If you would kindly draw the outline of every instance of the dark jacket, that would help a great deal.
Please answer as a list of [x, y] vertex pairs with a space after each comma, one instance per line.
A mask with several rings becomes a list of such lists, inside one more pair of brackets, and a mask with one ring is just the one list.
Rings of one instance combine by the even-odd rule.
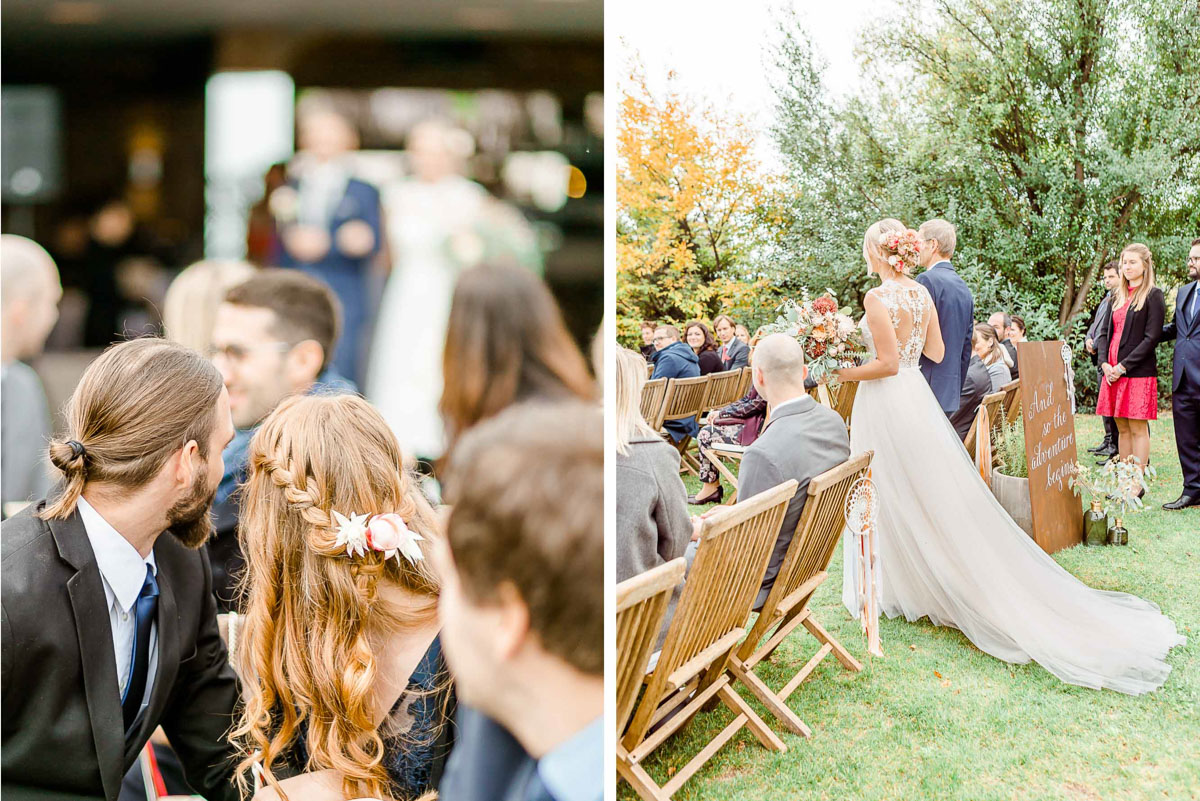
[[1185, 374], [1192, 390], [1200, 393], [1200, 300], [1197, 300], [1196, 311], [1191, 311], [1192, 299], [1200, 290], [1200, 282], [1194, 281], [1181, 286], [1176, 296], [1176, 311], [1172, 322], [1163, 328], [1161, 341], [1175, 338], [1175, 348], [1173, 362], [1172, 392], [1179, 392]]
[[758, 436], [766, 416], [768, 403], [757, 392], [752, 385], [744, 397], [719, 409], [713, 421], [715, 425], [742, 425], [738, 444], [745, 446], [752, 444]]
[[[1112, 296], [1111, 292], [1106, 294], [1097, 307], [1094, 313], [1093, 318], [1086, 333], [1085, 338], [1093, 340], [1093, 348], [1099, 335], [1099, 331], [1108, 315]], [[1105, 360], [1097, 349], [1092, 355], [1092, 360], [1098, 366]]]
[[[1124, 365], [1127, 377], [1153, 377], [1157, 376], [1155, 348], [1164, 334], [1165, 304], [1163, 293], [1157, 286], [1149, 292], [1141, 309], [1129, 309], [1127, 314], [1118, 348], [1118, 363]], [[1096, 340], [1096, 347], [1102, 363], [1108, 362], [1108, 354], [1113, 328], [1111, 307]]]
[[1015, 343], [1006, 338], [1001, 344], [1008, 353], [1013, 364], [1009, 369], [1010, 377], [1010, 381], [1019, 379], [1019, 367], [1017, 357], [1017, 349]]
[[[692, 378], [700, 376], [699, 359], [691, 347], [682, 342], [674, 342], [661, 350], [657, 351], [651, 359], [654, 364], [652, 379], [665, 378]], [[664, 427], [676, 442], [687, 436], [695, 437], [699, 430], [697, 419], [693, 418], [688, 420], [675, 420], [665, 422]]]
[[756, 610], [764, 603], [781, 567], [808, 497], [808, 485], [812, 478], [844, 462], [850, 455], [849, 437], [843, 420], [837, 413], [805, 395], [797, 402], [781, 406], [754, 444], [745, 451], [739, 473], [739, 498], [743, 501], [791, 479], [795, 479], [800, 483], [789, 504], [755, 603]]
[[738, 338], [734, 337], [727, 346], [718, 345], [718, 353], [728, 350], [728, 357], [723, 359], [723, 369], [728, 370], [739, 369], [748, 365], [749, 361], [750, 352], [748, 344], [742, 341]]
[[236, 801], [240, 795], [232, 781], [235, 755], [225, 736], [231, 725], [239, 691], [217, 625], [209, 564], [201, 552], [185, 548], [169, 533], [162, 533], [154, 546], [160, 595], [157, 616], [158, 665], [153, 690], [129, 740], [125, 740], [109, 613], [101, 574], [78, 510], [65, 520], [42, 521], [32, 514], [46, 505], [42, 500], [2, 524], [2, 758], [3, 798], [89, 796], [117, 799], [123, 777], [156, 727], [161, 724], [179, 756], [189, 784], [208, 799]]
[[965, 441], [973, 421], [984, 397], [991, 392], [991, 378], [987, 367], [977, 355], [972, 354], [969, 362], [966, 376], [961, 393], [959, 408], [950, 417], [950, 422], [961, 439]]
[[920, 362], [921, 370], [943, 410], [949, 415], [958, 409], [963, 382], [966, 375], [972, 349], [972, 338], [974, 322], [974, 303], [970, 290], [949, 261], [942, 261], [914, 279], [929, 290], [939, 317], [939, 325], [945, 348], [945, 355], [939, 364], [922, 355]]
[[707, 375], [712, 373], [721, 372], [726, 370], [719, 354], [716, 350], [707, 350], [698, 354], [698, 362], [701, 375]]

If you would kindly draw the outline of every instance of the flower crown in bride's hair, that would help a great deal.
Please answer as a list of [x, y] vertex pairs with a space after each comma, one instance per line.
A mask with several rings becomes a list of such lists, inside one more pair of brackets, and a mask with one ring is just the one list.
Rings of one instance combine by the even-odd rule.
[[383, 553], [386, 560], [395, 557], [399, 563], [401, 554], [413, 565], [424, 558], [418, 542], [425, 538], [408, 528], [403, 518], [398, 513], [391, 513], [371, 515], [350, 513], [348, 517], [333, 509], [332, 515], [337, 524], [335, 530], [337, 546], [345, 546], [347, 556], [363, 556], [369, 550]]
[[887, 260], [890, 266], [898, 272], [909, 273], [918, 263], [920, 244], [920, 237], [916, 231], [907, 228], [901, 231], [891, 231], [880, 234], [878, 244], [886, 251], [890, 251]]

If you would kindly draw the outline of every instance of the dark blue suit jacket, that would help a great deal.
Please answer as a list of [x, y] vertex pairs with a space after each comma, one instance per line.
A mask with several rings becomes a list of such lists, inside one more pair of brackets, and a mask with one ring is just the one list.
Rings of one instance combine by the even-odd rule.
[[1194, 281], [1182, 286], [1176, 296], [1176, 310], [1173, 321], [1163, 327], [1163, 340], [1174, 338], [1175, 344], [1172, 391], [1178, 392], [1185, 373], [1190, 386], [1200, 392], [1200, 300], [1196, 301], [1196, 312], [1191, 312], [1192, 298], [1200, 289], [1200, 282]]
[[914, 279], [929, 290], [939, 317], [941, 335], [945, 346], [945, 355], [940, 363], [935, 363], [922, 355], [920, 362], [921, 370], [943, 410], [950, 415], [959, 408], [961, 392], [972, 352], [972, 338], [974, 322], [974, 302], [970, 290], [949, 261], [941, 261]]

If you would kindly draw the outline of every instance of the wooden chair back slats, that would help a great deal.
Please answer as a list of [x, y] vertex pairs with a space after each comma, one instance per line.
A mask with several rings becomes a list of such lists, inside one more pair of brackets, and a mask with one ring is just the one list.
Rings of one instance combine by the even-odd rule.
[[1022, 394], [1021, 390], [1020, 379], [1017, 379], [1001, 387], [1001, 391], [1004, 392], [1003, 409], [1005, 419], [1010, 423], [1014, 422], [1017, 417], [1020, 413], [1022, 402]]
[[708, 392], [709, 379], [708, 375], [692, 378], [677, 378], [668, 380], [660, 423], [671, 420], [685, 419], [697, 416], [703, 411]]
[[683, 577], [686, 569], [686, 559], [679, 558], [620, 583], [616, 590], [617, 645], [616, 686], [616, 730], [619, 737], [627, 723], [640, 688], [673, 591]]
[[743, 397], [749, 390], [752, 384], [752, 368], [748, 366], [740, 368], [741, 374], [741, 378], [737, 392], [737, 398]]
[[668, 380], [664, 378], [647, 380], [643, 387], [640, 404], [640, 410], [643, 417], [650, 426], [656, 430], [661, 427], [661, 420], [659, 416], [663, 409]]
[[989, 416], [991, 441], [994, 447], [1002, 433], [1003, 424], [1005, 419], [1003, 406], [1005, 395], [1005, 391], [1001, 390], [984, 397], [981, 405], [987, 409]]
[[731, 507], [726, 508], [705, 519], [702, 525], [696, 555], [670, 625], [657, 665], [648, 680], [646, 690], [632, 717], [624, 738], [625, 747], [633, 751], [646, 735], [657, 706], [673, 692], [696, 676], [703, 675], [697, 693], [722, 675], [735, 638], [724, 656], [716, 661], [695, 659], [713, 646], [734, 634], [740, 639], [749, 609], [758, 590], [789, 501], [798, 483], [791, 480]]
[[717, 410], [741, 398], [744, 393], [738, 394], [742, 378], [740, 369], [709, 374], [709, 394], [705, 404], [707, 410]]
[[834, 409], [842, 418], [848, 427], [850, 424], [854, 401], [858, 388], [860, 382], [854, 381], [848, 381], [842, 383], [839, 387], [835, 401]]

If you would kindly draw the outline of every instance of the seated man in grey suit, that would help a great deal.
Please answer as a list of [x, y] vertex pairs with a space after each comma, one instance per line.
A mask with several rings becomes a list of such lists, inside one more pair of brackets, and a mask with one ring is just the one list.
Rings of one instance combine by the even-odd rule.
[[765, 601], [779, 571], [807, 500], [808, 486], [811, 479], [847, 460], [851, 454], [848, 433], [842, 418], [832, 409], [819, 404], [806, 393], [804, 383], [807, 373], [802, 349], [796, 339], [784, 334], [773, 334], [760, 341], [752, 356], [753, 384], [770, 405], [769, 421], [755, 442], [745, 450], [739, 474], [739, 498], [744, 500], [791, 479], [800, 483], [789, 505], [755, 604], [758, 610]]

